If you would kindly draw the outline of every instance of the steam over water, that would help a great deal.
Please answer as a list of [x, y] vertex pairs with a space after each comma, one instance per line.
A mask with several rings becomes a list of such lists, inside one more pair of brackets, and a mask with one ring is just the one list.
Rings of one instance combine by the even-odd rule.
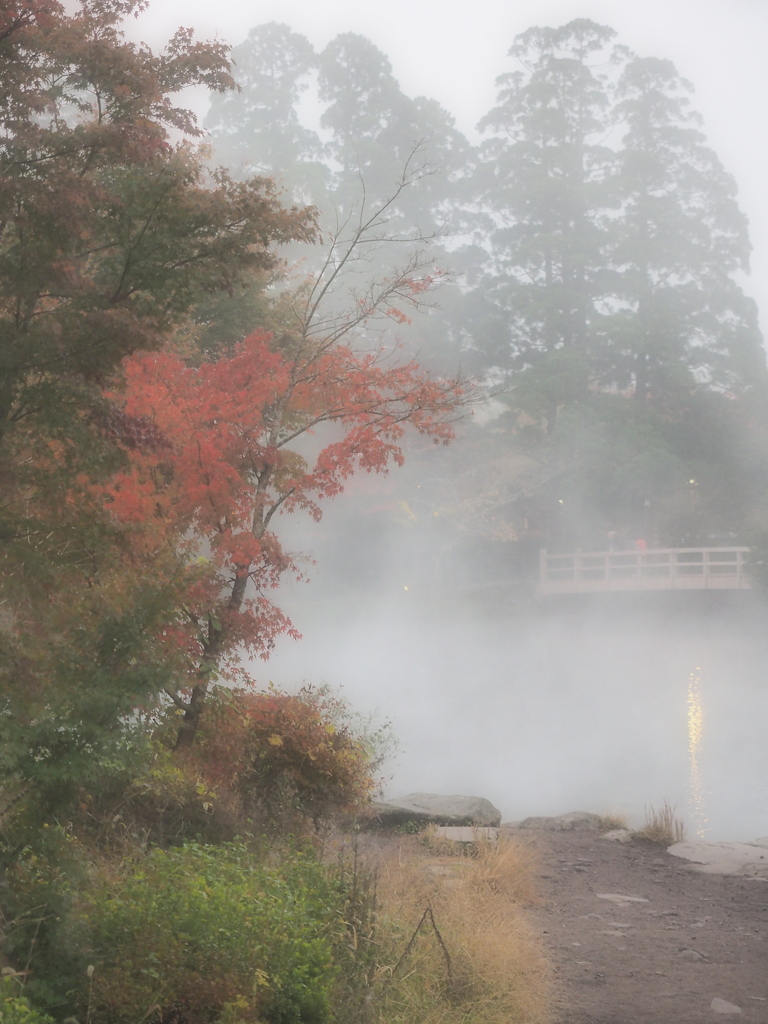
[[460, 598], [422, 601], [407, 591], [379, 601], [334, 598], [310, 586], [291, 609], [305, 639], [297, 643], [284, 639], [261, 675], [288, 688], [325, 682], [338, 688], [355, 708], [391, 720], [401, 745], [386, 790], [391, 796], [413, 791], [478, 794], [492, 799], [507, 820], [578, 810], [626, 813], [632, 825], [643, 823], [645, 806], [674, 805], [694, 838], [746, 840], [768, 835], [768, 635], [768, 610], [739, 595], [709, 605], [698, 595], [638, 604], [620, 602], [518, 609]]

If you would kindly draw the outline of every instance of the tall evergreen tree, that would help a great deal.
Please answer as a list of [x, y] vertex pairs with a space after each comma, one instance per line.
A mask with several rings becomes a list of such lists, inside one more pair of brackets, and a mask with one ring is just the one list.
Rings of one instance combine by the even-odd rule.
[[464, 136], [456, 129], [454, 120], [438, 103], [425, 97], [409, 98], [403, 93], [394, 76], [390, 62], [368, 39], [350, 32], [335, 38], [321, 55], [318, 85], [320, 101], [326, 105], [320, 122], [330, 134], [329, 151], [336, 168], [334, 202], [343, 214], [364, 205], [370, 209], [388, 200], [404, 177], [417, 180], [417, 185], [401, 192], [386, 214], [392, 234], [432, 235], [457, 216], [456, 180], [466, 173], [472, 150]]
[[490, 218], [490, 261], [480, 284], [488, 310], [488, 321], [492, 326], [489, 356], [503, 366], [520, 368], [546, 361], [561, 349], [588, 359], [597, 312], [595, 302], [604, 287], [604, 268], [611, 223], [608, 214], [614, 203], [610, 184], [616, 155], [606, 144], [610, 119], [609, 78], [617, 59], [612, 30], [581, 19], [557, 29], [534, 27], [517, 38], [510, 53], [520, 69], [499, 77], [498, 105], [480, 122], [480, 129], [491, 134], [483, 148], [485, 175], [484, 203]]
[[321, 161], [323, 150], [319, 136], [301, 123], [298, 109], [303, 93], [309, 88], [311, 75], [316, 66], [316, 56], [311, 43], [286, 25], [272, 22], [251, 29], [246, 40], [232, 50], [233, 74], [239, 90], [213, 94], [205, 125], [210, 130], [217, 160], [239, 176], [262, 175], [278, 179], [298, 201], [317, 203], [323, 199], [329, 173]]
[[402, 92], [393, 74], [390, 61], [376, 46], [363, 36], [353, 33], [344, 33], [331, 41], [320, 56], [318, 88], [320, 100], [325, 106], [321, 119], [322, 126], [330, 133], [329, 153], [337, 168], [334, 198], [337, 205], [344, 213], [364, 199], [369, 206], [390, 195], [403, 173], [404, 159], [413, 147], [415, 139], [407, 139], [404, 155], [401, 129], [409, 123], [410, 101]]
[[624, 124], [618, 180], [622, 215], [616, 221], [615, 246], [611, 253], [613, 311], [608, 318], [609, 357], [605, 381], [632, 388], [637, 401], [676, 401], [695, 386], [735, 392], [765, 380], [765, 362], [754, 303], [745, 296], [734, 275], [747, 270], [750, 250], [746, 219], [736, 203], [736, 184], [706, 143], [699, 116], [690, 109], [691, 86], [681, 79], [670, 62], [651, 58], [631, 60], [618, 83], [616, 115]]
[[[692, 445], [691, 437], [716, 436], [723, 425], [752, 421], [734, 406], [733, 398], [765, 385], [766, 373], [754, 305], [742, 292], [736, 274], [746, 269], [749, 250], [746, 222], [737, 205], [735, 185], [707, 144], [689, 101], [690, 88], [667, 61], [637, 58], [613, 43], [613, 31], [580, 19], [558, 29], [534, 28], [519, 36], [510, 52], [520, 68], [500, 79], [499, 103], [480, 125], [492, 135], [483, 148], [485, 171], [483, 200], [490, 222], [483, 273], [479, 274], [467, 320], [487, 364], [505, 369], [513, 384], [510, 403], [523, 427], [513, 444], [526, 439], [553, 469], [551, 501], [558, 503], [563, 544], [595, 542], [612, 523], [636, 531], [652, 529], [657, 537], [671, 544], [725, 529], [722, 480], [731, 496], [750, 494], [733, 446]], [[730, 509], [731, 521], [743, 525], [749, 517], [743, 501]]]

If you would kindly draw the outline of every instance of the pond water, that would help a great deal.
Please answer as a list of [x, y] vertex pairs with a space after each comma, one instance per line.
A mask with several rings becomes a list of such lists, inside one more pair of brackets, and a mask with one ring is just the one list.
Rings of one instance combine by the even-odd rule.
[[311, 587], [283, 602], [304, 637], [300, 642], [281, 640], [266, 667], [254, 666], [259, 678], [292, 689], [304, 683], [332, 685], [357, 709], [391, 721], [400, 745], [385, 791], [393, 796], [415, 791], [474, 794], [487, 797], [502, 811], [503, 820], [578, 810], [624, 813], [632, 826], [642, 825], [646, 808], [673, 805], [692, 839], [747, 840], [768, 834], [768, 608], [739, 595], [709, 602], [683, 595], [676, 601], [579, 603], [545, 608], [512, 606], [500, 599], [419, 599], [406, 591], [387, 599], [358, 596], [340, 598]]

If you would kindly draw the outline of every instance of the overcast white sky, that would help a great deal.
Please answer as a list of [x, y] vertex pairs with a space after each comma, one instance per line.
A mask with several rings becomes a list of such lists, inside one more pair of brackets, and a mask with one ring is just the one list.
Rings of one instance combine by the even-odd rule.
[[768, 329], [768, 82], [768, 0], [480, 0], [458, 3], [447, 0], [388, 0], [379, 4], [337, 0], [150, 0], [150, 7], [130, 32], [156, 47], [180, 25], [194, 26], [203, 38], [217, 37], [233, 44], [241, 43], [251, 26], [279, 20], [308, 37], [318, 50], [338, 33], [351, 30], [365, 35], [390, 57], [398, 82], [407, 94], [434, 97], [455, 116], [460, 128], [468, 133], [495, 100], [494, 79], [511, 66], [506, 54], [515, 36], [533, 25], [558, 25], [580, 16], [615, 28], [621, 41], [642, 55], [670, 58], [695, 87], [694, 105], [705, 118], [705, 129], [710, 143], [739, 184], [741, 204], [750, 219], [754, 249], [752, 278], [745, 286], [762, 307], [763, 330]]

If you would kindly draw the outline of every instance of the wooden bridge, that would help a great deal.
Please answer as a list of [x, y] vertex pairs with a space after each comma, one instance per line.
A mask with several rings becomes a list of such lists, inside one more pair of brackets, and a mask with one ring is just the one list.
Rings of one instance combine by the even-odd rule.
[[544, 550], [540, 551], [540, 572], [536, 592], [537, 598], [554, 595], [689, 590], [743, 590], [751, 587], [745, 560], [750, 550], [746, 547], [715, 547], [709, 548], [674, 548], [596, 552], [575, 551], [569, 554], [551, 554]]

